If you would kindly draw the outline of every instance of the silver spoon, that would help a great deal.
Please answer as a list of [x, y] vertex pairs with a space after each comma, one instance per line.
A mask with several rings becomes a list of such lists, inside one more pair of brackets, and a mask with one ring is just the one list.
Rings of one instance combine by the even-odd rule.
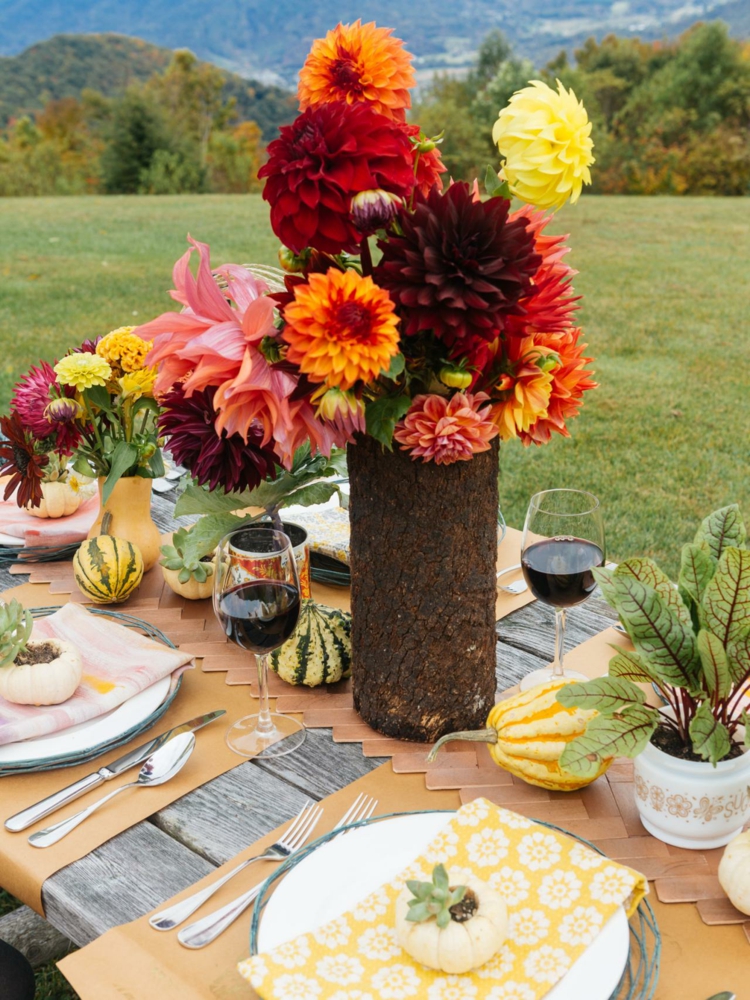
[[[513, 582], [509, 585], [497, 584], [497, 588], [502, 591], [513, 595], [518, 595], [524, 592], [528, 589], [526, 582], [523, 580]], [[521, 564], [516, 564], [499, 571], [496, 574], [497, 579], [506, 574], [517, 571], [521, 569]]]
[[736, 994], [730, 991], [726, 991], [714, 995], [707, 1000], [736, 1000]]
[[57, 842], [79, 825], [102, 805], [127, 788], [161, 785], [168, 781], [180, 771], [192, 753], [195, 743], [195, 735], [191, 733], [184, 733], [170, 739], [146, 760], [141, 769], [136, 781], [123, 785], [75, 815], [34, 833], [28, 838], [31, 845], [38, 848], [45, 848]]

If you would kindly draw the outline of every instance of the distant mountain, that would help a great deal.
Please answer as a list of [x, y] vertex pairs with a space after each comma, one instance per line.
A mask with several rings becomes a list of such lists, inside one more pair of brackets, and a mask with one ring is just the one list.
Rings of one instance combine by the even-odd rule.
[[[88, 35], [60, 35], [35, 45], [16, 56], [0, 56], [0, 126], [10, 117], [40, 110], [48, 100], [71, 96], [78, 97], [83, 89], [91, 88], [111, 97], [122, 93], [130, 83], [145, 81], [169, 64], [173, 52], [135, 38], [112, 34]], [[235, 98], [238, 119], [256, 121], [267, 140], [274, 136], [278, 125], [293, 118], [296, 106], [291, 93], [276, 86], [248, 80], [225, 70], [224, 98]]]
[[12, 55], [41, 40], [58, 33], [116, 32], [141, 38], [166, 48], [190, 47], [199, 57], [246, 76], [291, 85], [312, 41], [341, 20], [352, 20], [357, 16], [393, 27], [417, 58], [423, 74], [438, 68], [466, 67], [484, 34], [493, 27], [504, 30], [520, 53], [542, 64], [564, 47], [569, 48], [591, 35], [601, 37], [608, 32], [652, 38], [675, 34], [696, 20], [722, 17], [738, 35], [748, 33], [748, 0], [613, 0], [443, 0], [321, 0], [224, 0], [220, 5], [198, 0], [3, 0], [0, 4], [0, 53]]

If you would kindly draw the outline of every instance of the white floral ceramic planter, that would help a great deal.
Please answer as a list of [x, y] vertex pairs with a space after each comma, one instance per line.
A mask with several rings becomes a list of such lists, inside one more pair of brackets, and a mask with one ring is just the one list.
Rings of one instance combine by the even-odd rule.
[[635, 795], [642, 823], [651, 834], [666, 843], [687, 849], [710, 849], [724, 846], [739, 832], [750, 818], [750, 751], [735, 759], [720, 762], [715, 767], [709, 763], [685, 761], [669, 756], [650, 743], [635, 760]]

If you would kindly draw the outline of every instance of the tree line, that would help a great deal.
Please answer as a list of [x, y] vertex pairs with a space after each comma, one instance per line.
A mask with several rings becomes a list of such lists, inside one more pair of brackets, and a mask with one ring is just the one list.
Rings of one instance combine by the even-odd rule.
[[217, 67], [198, 61], [190, 51], [176, 51], [168, 67], [142, 84], [132, 84], [120, 96], [106, 97], [94, 89], [83, 89], [80, 98], [66, 97], [49, 101], [40, 113], [13, 118], [0, 135], [0, 196], [102, 193], [123, 194], [163, 194], [212, 192], [243, 193], [259, 189], [257, 173], [262, 162], [264, 143], [259, 126], [253, 121], [237, 121], [234, 98], [224, 98], [225, 77]]
[[[440, 150], [453, 178], [470, 180], [483, 176], [487, 163], [498, 162], [491, 139], [492, 123], [513, 92], [538, 77], [553, 85], [557, 78], [584, 102], [594, 126], [596, 162], [591, 190], [596, 193], [745, 195], [750, 192], [750, 43], [732, 39], [722, 22], [697, 24], [673, 42], [648, 42], [611, 35], [598, 42], [591, 38], [569, 59], [565, 51], [540, 71], [529, 60], [517, 56], [499, 30], [488, 34], [468, 75], [438, 74], [423, 91], [411, 115], [429, 136], [445, 132]], [[214, 192], [243, 193], [259, 189], [257, 174], [264, 157], [264, 140], [257, 123], [242, 118], [234, 97], [227, 97], [225, 73], [186, 50], [175, 52], [168, 67], [113, 97], [89, 89], [74, 97], [51, 100], [39, 113], [13, 118], [0, 133], [0, 196], [99, 193], [154, 194]]]
[[431, 136], [445, 129], [441, 152], [453, 176], [467, 179], [483, 175], [486, 163], [497, 161], [491, 138], [492, 124], [512, 93], [536, 77], [553, 85], [557, 78], [583, 101], [592, 120], [596, 162], [593, 172], [593, 192], [624, 194], [693, 194], [742, 195], [750, 193], [750, 43], [731, 39], [723, 22], [697, 24], [673, 42], [648, 42], [610, 35], [600, 42], [590, 39], [574, 53], [575, 63], [570, 62], [565, 51], [538, 73], [530, 61], [515, 56], [501, 32], [488, 34], [480, 49], [476, 65], [464, 79], [439, 74], [424, 94], [413, 116]]

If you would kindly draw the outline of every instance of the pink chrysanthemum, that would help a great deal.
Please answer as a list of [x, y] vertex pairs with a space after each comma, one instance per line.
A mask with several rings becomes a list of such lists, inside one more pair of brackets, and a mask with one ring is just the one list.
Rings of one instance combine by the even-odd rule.
[[75, 389], [67, 387], [60, 387], [53, 367], [47, 361], [42, 361], [38, 367], [32, 367], [15, 387], [11, 405], [21, 418], [27, 430], [38, 440], [42, 440], [53, 437], [55, 450], [67, 455], [72, 454], [80, 439], [80, 431], [74, 423], [70, 422], [61, 423], [49, 420], [45, 412], [50, 402], [59, 396], [74, 396]]
[[475, 454], [489, 450], [491, 441], [499, 431], [489, 418], [489, 396], [482, 392], [474, 394], [457, 393], [449, 398], [433, 394], [416, 396], [406, 416], [394, 433], [394, 437], [411, 455], [414, 460], [433, 461], [438, 465], [470, 460]]

